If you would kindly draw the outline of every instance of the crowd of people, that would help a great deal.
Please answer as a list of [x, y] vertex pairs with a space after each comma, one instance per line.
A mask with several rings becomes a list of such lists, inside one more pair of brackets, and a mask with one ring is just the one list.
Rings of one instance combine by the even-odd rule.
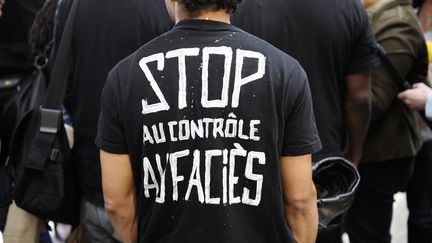
[[[432, 90], [429, 86], [428, 67], [432, 57], [432, 0], [145, 0], [0, 0], [0, 116], [6, 102], [19, 92], [19, 81], [32, 74], [41, 56], [48, 61], [43, 67], [48, 79], [56, 59], [73, 6], [77, 5], [72, 33], [72, 60], [62, 112], [77, 171], [81, 203], [78, 223], [68, 242], [279, 242], [322, 243], [342, 242], [342, 234], [347, 233], [351, 243], [391, 243], [390, 227], [395, 192], [406, 192], [409, 211], [408, 243], [432, 242], [432, 133], [429, 123], [432, 118]], [[318, 200], [326, 198], [313, 182], [313, 164], [329, 158], [346, 158], [358, 171], [361, 179], [348, 212], [339, 216], [336, 228], [319, 228]], [[5, 242], [51, 242], [46, 236], [48, 219], [35, 216], [13, 203], [0, 206], [0, 228]], [[9, 161], [4, 128], [0, 126], [0, 167], [14, 161]], [[18, 82], [12, 89], [13, 79]]]

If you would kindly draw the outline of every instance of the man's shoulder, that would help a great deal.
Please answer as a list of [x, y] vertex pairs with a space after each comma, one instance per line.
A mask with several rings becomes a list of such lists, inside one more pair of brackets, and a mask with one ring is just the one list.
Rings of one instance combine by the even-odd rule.
[[390, 38], [409, 38], [413, 41], [418, 44], [423, 44], [423, 34], [416, 15], [411, 7], [406, 5], [393, 5], [389, 7], [384, 9], [383, 9], [381, 13], [373, 19], [372, 24], [379, 40]]
[[417, 17], [414, 12], [414, 11], [410, 6], [404, 5], [392, 5], [388, 7], [384, 6], [379, 15], [372, 21], [376, 24], [385, 25], [396, 23], [402, 23], [400, 22], [407, 23], [413, 25], [418, 26], [418, 21]]

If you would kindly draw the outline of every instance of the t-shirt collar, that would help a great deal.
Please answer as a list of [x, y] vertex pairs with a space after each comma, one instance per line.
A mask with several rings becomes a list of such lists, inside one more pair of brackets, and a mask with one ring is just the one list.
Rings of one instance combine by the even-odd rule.
[[220, 31], [233, 30], [237, 30], [237, 28], [230, 24], [229, 24], [222, 22], [210, 20], [209, 20], [208, 20], [186, 19], [188, 20], [182, 20], [177, 23], [174, 27], [174, 29], [190, 29], [194, 30], [213, 31]]

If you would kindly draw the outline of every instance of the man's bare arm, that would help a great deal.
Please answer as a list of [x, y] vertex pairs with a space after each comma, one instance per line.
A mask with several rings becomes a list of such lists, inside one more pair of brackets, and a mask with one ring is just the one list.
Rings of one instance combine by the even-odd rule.
[[280, 158], [281, 177], [283, 190], [284, 200], [285, 219], [292, 229], [296, 242], [301, 243], [314, 243], [316, 239], [318, 227], [318, 222], [317, 199], [316, 190], [312, 178], [312, 168], [311, 155], [305, 155], [307, 156], [285, 157], [286, 156]]
[[127, 154], [113, 154], [105, 152], [101, 150], [100, 154], [102, 175], [102, 182], [106, 213], [109, 220], [117, 234], [121, 237], [122, 241], [126, 243], [137, 242], [137, 228], [136, 205], [136, 195], [130, 159]]
[[366, 72], [360, 74], [350, 75], [346, 77], [346, 86], [345, 109], [345, 117], [348, 133], [348, 145], [345, 156], [349, 160], [357, 167], [362, 157], [363, 149], [371, 118], [372, 111], [371, 108], [372, 101], [371, 88], [371, 72]]

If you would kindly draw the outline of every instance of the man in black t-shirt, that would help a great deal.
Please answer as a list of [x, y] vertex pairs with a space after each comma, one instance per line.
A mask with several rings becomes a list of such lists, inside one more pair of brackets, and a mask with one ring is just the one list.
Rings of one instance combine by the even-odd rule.
[[111, 71], [103, 91], [101, 112], [96, 143], [101, 149], [102, 180], [107, 214], [114, 227], [125, 242], [214, 242], [261, 243], [314, 242], [317, 230], [316, 192], [312, 181], [311, 154], [322, 148], [316, 130], [308, 82], [305, 73], [295, 60], [267, 43], [229, 24], [230, 12], [237, 7], [238, 0], [166, 0], [168, 9], [176, 23], [174, 29], [150, 42], [121, 62]]

